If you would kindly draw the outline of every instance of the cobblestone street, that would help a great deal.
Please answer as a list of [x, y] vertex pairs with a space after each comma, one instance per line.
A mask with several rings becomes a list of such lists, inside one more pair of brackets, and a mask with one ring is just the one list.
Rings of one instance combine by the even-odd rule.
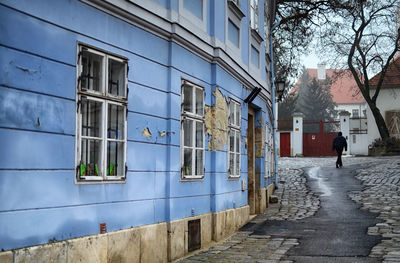
[[[321, 207], [321, 202], [319, 194], [312, 192], [308, 185], [308, 181], [301, 168], [310, 167], [334, 167], [335, 158], [280, 158], [279, 163], [279, 181], [278, 188], [274, 193], [278, 198], [278, 203], [270, 205], [266, 213], [255, 217], [239, 231], [224, 241], [219, 243], [207, 250], [202, 251], [178, 262], [270, 262], [296, 262], [288, 259], [288, 251], [302, 243], [299, 239], [292, 237], [272, 235], [262, 235], [255, 233], [254, 229], [262, 227], [266, 222], [281, 221], [296, 222], [300, 220], [313, 217]], [[378, 217], [382, 222], [368, 228], [368, 234], [382, 237], [382, 241], [373, 247], [368, 257], [373, 262], [400, 262], [400, 159], [396, 157], [371, 158], [365, 157], [344, 157], [344, 166], [361, 164], [361, 168], [356, 170], [356, 178], [363, 183], [363, 190], [349, 192], [347, 197], [360, 204], [362, 210], [380, 214]], [[361, 259], [356, 259], [345, 262], [366, 262]]]

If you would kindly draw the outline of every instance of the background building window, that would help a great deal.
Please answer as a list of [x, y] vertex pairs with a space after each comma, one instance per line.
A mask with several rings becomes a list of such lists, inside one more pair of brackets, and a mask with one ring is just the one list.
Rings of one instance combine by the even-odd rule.
[[353, 109], [352, 112], [352, 117], [354, 118], [358, 118], [359, 116], [359, 110], [357, 109]]
[[230, 99], [229, 104], [229, 130], [228, 134], [229, 138], [228, 142], [228, 173], [230, 177], [240, 177], [240, 167], [241, 151], [240, 147], [241, 129], [241, 108], [240, 103]]
[[181, 159], [182, 163], [181, 170], [182, 177], [187, 179], [196, 178], [202, 178], [204, 175], [204, 92], [203, 88], [183, 80], [181, 94], [182, 103], [181, 116]]
[[257, 0], [250, 0], [250, 13], [251, 29], [258, 31], [259, 29], [259, 11], [258, 13], [259, 7], [259, 1]]
[[82, 46], [79, 46], [78, 70], [77, 109], [77, 120], [78, 124], [77, 135], [77, 177], [78, 181], [97, 180], [120, 180], [125, 178], [126, 168], [126, 108], [127, 100], [126, 96], [127, 92], [127, 61], [109, 54]]
[[229, 19], [228, 20], [228, 39], [237, 47], [239, 47], [240, 33], [240, 31], [238, 27]]
[[183, 0], [183, 4], [184, 8], [188, 10], [201, 20], [203, 20], [203, 0]]
[[253, 65], [255, 65], [258, 69], [259, 67], [259, 61], [260, 57], [259, 52], [252, 44], [251, 46], [251, 61]]

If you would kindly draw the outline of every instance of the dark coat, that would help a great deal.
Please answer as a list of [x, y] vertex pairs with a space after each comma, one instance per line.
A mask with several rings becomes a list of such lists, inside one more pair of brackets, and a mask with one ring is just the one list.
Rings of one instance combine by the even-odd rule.
[[332, 150], [343, 151], [343, 147], [344, 148], [346, 152], [347, 150], [347, 143], [346, 139], [342, 136], [338, 136], [334, 138], [333, 143]]

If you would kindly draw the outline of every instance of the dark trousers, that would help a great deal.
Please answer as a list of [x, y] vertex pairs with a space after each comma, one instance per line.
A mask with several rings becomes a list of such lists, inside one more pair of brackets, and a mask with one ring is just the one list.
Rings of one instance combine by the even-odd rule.
[[337, 153], [337, 158], [336, 165], [337, 167], [341, 167], [343, 166], [342, 162], [342, 158], [341, 158], [343, 150], [344, 149], [336, 149]]

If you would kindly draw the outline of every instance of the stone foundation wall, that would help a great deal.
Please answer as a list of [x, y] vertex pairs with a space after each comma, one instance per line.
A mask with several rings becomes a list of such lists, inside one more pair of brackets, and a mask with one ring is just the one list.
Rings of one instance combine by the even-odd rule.
[[256, 214], [261, 214], [265, 212], [267, 207], [266, 194], [267, 191], [266, 188], [261, 189], [257, 190], [257, 194], [256, 195], [257, 199], [256, 204]]
[[212, 236], [212, 214], [210, 213], [194, 217], [186, 218], [170, 222], [168, 225], [168, 260], [171, 261], [178, 259], [184, 256], [188, 253], [188, 222], [192, 220], [200, 219], [201, 233], [201, 249], [209, 246], [211, 242]]
[[239, 208], [182, 219], [166, 223], [162, 223], [133, 228], [102, 234], [88, 236], [52, 243], [8, 251], [0, 252], [0, 263], [45, 262], [56, 262], [67, 263], [82, 262], [89, 263], [116, 262], [120, 263], [127, 262], [131, 263], [140, 262], [164, 262], [176, 260], [188, 254], [188, 221], [193, 220], [200, 219], [201, 233], [201, 249], [210, 246], [212, 240], [219, 241], [232, 234], [238, 230], [243, 225], [248, 222], [250, 210], [249, 206], [245, 206]]
[[232, 234], [236, 231], [248, 221], [250, 213], [250, 206], [244, 206], [239, 208], [226, 210], [219, 212], [213, 214], [213, 241], [219, 241]]
[[266, 189], [266, 205], [268, 209], [268, 206], [271, 195], [273, 195], [275, 188], [275, 184], [270, 184]]
[[127, 262], [131, 263], [140, 262], [167, 262], [167, 223], [156, 224], [107, 233], [72, 239], [54, 243], [24, 248], [0, 253], [0, 263], [45, 262], [69, 263], [82, 262], [89, 263], [116, 262], [120, 263]]

